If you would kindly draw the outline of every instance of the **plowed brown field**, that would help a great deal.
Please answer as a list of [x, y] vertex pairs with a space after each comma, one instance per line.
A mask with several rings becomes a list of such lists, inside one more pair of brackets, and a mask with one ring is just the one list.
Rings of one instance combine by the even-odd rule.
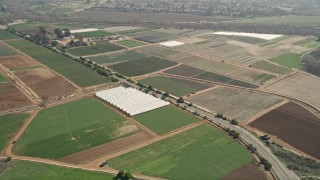
[[4, 83], [0, 84], [0, 111], [2, 111], [10, 109], [22, 107], [27, 105], [31, 104], [31, 101], [21, 92], [13, 85], [10, 83]]
[[9, 69], [16, 68], [22, 68], [35, 66], [39, 66], [39, 64], [32, 60], [24, 56], [18, 55], [14, 55], [16, 56], [4, 56], [0, 57], [0, 63], [4, 66]]

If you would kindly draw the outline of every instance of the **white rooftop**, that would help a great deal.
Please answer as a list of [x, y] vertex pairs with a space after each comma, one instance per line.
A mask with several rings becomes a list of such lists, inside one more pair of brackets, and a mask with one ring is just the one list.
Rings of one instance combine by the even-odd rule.
[[124, 111], [127, 113], [131, 116], [137, 115], [146, 112], [166, 106], [171, 104], [167, 102], [148, 94], [146, 94], [138, 90], [131, 88], [120, 87], [116, 87], [116, 88], [109, 89], [101, 91], [95, 93], [97, 97], [98, 97], [106, 101]]
[[76, 33], [89, 32], [97, 31], [100, 29], [92, 28], [88, 28], [84, 29], [80, 29], [74, 30], [70, 30], [71, 33]]
[[283, 36], [279, 34], [266, 34], [252, 33], [236, 32], [230, 32], [223, 31], [219, 32], [216, 32], [212, 34], [219, 35], [235, 36], [239, 36], [252, 37], [261, 39], [270, 40]]
[[186, 44], [185, 43], [177, 41], [165, 41], [167, 42], [158, 43], [161, 45], [169, 47], [173, 47], [178, 46]]

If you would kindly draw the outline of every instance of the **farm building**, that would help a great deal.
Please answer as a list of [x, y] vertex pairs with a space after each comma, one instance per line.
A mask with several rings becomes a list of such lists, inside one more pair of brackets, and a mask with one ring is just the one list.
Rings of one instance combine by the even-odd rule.
[[132, 88], [118, 87], [110, 89], [101, 91], [95, 93], [96, 96], [104, 101], [105, 101], [125, 112], [127, 114], [131, 116], [137, 115], [146, 112], [166, 106], [171, 104], [167, 102]]

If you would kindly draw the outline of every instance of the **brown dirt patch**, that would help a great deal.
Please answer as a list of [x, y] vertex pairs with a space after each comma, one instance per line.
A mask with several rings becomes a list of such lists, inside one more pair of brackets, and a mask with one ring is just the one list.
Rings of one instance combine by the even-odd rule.
[[259, 167], [252, 164], [247, 164], [249, 165], [245, 165], [238, 169], [230, 173], [222, 178], [222, 180], [235, 180], [233, 179], [242, 180], [258, 180], [256, 179], [262, 180], [266, 180], [268, 179], [266, 175], [263, 171], [259, 169]]
[[290, 102], [264, 115], [253, 122], [250, 125], [262, 131], [276, 136], [283, 141], [304, 152], [320, 160], [320, 140], [320, 122], [319, 118], [301, 106], [295, 103]]
[[4, 66], [9, 69], [14, 68], [22, 68], [35, 66], [39, 66], [39, 64], [32, 60], [24, 56], [18, 55], [16, 56], [8, 56], [0, 57], [0, 63]]
[[16, 70], [15, 75], [18, 77], [28, 86], [41, 97], [48, 97], [61, 96], [69, 94], [75, 91], [75, 89], [72, 85], [62, 78], [45, 68], [37, 68], [33, 69], [17, 71]]
[[0, 84], [0, 111], [2, 111], [15, 108], [19, 108], [27, 105], [31, 105], [31, 101], [21, 92], [13, 85], [10, 83], [4, 83]]
[[109, 143], [92, 148], [81, 152], [76, 153], [72, 155], [58, 159], [58, 161], [75, 164], [79, 164], [83, 163], [105, 156], [127, 149], [136, 145], [144, 143], [152, 139], [154, 137], [144, 131], [140, 132], [132, 135]]

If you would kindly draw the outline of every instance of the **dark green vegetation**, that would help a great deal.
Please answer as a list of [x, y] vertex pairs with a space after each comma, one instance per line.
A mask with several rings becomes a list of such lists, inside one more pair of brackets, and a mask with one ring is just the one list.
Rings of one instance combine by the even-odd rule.
[[0, 40], [6, 40], [20, 38], [20, 37], [16, 35], [1, 29], [0, 30]]
[[135, 119], [142, 124], [159, 135], [164, 134], [183, 127], [190, 124], [194, 123], [200, 120], [200, 119], [192, 115], [180, 110], [173, 106], [167, 106], [148, 112], [147, 112], [133, 117]]
[[127, 61], [139, 59], [149, 57], [145, 55], [134, 51], [121, 51], [123, 52], [118, 52], [111, 54], [106, 55], [98, 56], [89, 57], [89, 59], [95, 62], [100, 63], [113, 64], [122, 62]]
[[155, 76], [145, 79], [141, 80], [140, 82], [144, 84], [151, 85], [151, 86], [156, 88], [174, 95], [180, 97], [180, 96], [184, 96], [194, 92], [202, 90], [207, 88], [210, 87], [210, 86], [203, 83], [199, 83], [192, 81], [185, 80], [161, 76]]
[[1, 152], [12, 137], [21, 126], [28, 117], [30, 115], [25, 113], [20, 113], [18, 114], [12, 114], [0, 116], [0, 152]]
[[17, 53], [15, 51], [7, 47], [1, 43], [0, 44], [0, 56], [5, 56], [14, 55]]
[[31, 123], [23, 135], [19, 140], [14, 147], [14, 152], [17, 154], [45, 158], [56, 159], [87, 149], [109, 142], [116, 139], [136, 132], [138, 129], [122, 133], [121, 132], [117, 132], [118, 128], [125, 126], [128, 122], [123, 117], [95, 100], [91, 98], [86, 98], [81, 100], [49, 108], [40, 112]]
[[304, 67], [305, 70], [310, 73], [317, 76], [320, 76], [320, 50], [319, 48], [309, 54], [303, 56], [302, 60]]
[[116, 42], [116, 44], [124, 46], [129, 48], [138, 47], [146, 44], [138, 41], [130, 40], [123, 40], [121, 41]]
[[83, 47], [73, 48], [66, 51], [76, 56], [85, 56], [97, 54], [109, 52], [116, 51], [124, 49], [123, 47], [113, 44], [110, 43], [106, 41], [97, 41], [99, 42], [95, 42], [95, 44], [91, 46], [87, 46]]
[[4, 180], [17, 179], [24, 179], [28, 180], [41, 179], [81, 179], [86, 180], [84, 179], [105, 180], [113, 180], [113, 175], [105, 173], [89, 171], [77, 169], [61, 167], [53, 165], [43, 164], [32, 162], [14, 160], [6, 163], [2, 166], [5, 166], [3, 172], [0, 172], [0, 179]]
[[242, 166], [251, 162], [254, 158], [244, 148], [233, 139], [229, 137], [217, 129], [212, 127], [208, 124], [204, 124], [185, 132], [176, 135], [169, 138], [139, 149], [109, 160], [110, 166], [117, 169], [125, 169], [135, 173], [138, 173], [170, 179], [180, 179], [184, 177], [183, 179], [218, 179], [239, 168]]
[[256, 88], [259, 86], [255, 85], [242, 81], [238, 80], [222, 75], [211, 72], [204, 72], [206, 73], [202, 73], [194, 77], [196, 78], [211, 81], [221, 83], [223, 83], [236, 86], [250, 88]]
[[133, 76], [138, 76], [142, 75], [161, 70], [162, 69], [167, 68], [171, 66], [178, 64], [176, 63], [168, 60], [162, 59], [155, 57], [148, 57], [146, 58], [136, 59], [118, 64], [109, 66], [112, 69], [126, 76], [132, 77]]
[[[320, 175], [320, 163], [308, 158], [305, 158], [289, 151], [275, 145], [270, 145], [270, 147], [272, 151], [283, 163], [287, 165], [287, 167], [295, 172], [299, 177], [304, 176], [309, 176], [319, 177]], [[302, 178], [305, 179], [309, 179], [309, 178]]]
[[302, 69], [302, 64], [301, 66], [300, 59], [301, 55], [297, 54], [289, 53], [288, 54], [282, 55], [278, 57], [271, 59], [271, 61], [281, 65], [289, 68]]
[[16, 41], [11, 41], [7, 43], [12, 46], [27, 54], [36, 60], [52, 69], [80, 86], [85, 87], [105, 83], [109, 81], [89, 68], [85, 67], [77, 62], [72, 60], [71, 59], [57, 53], [55, 53], [39, 45], [34, 44], [26, 40], [18, 40]]
[[0, 83], [5, 82], [6, 82], [6, 78], [0, 74]]
[[252, 65], [251, 66], [255, 68], [260, 69], [274, 73], [279, 74], [287, 74], [293, 71], [290, 71], [292, 70], [281, 66], [280, 66], [273, 64], [267, 61], [262, 61], [258, 62]]
[[165, 41], [170, 39], [174, 39], [179, 37], [177, 36], [172, 34], [160, 32], [154, 31], [146, 31], [144, 32], [140, 32], [131, 34], [127, 34], [134, 37], [135, 39], [146, 42], [155, 43]]
[[112, 33], [100, 30], [97, 31], [87, 32], [78, 33], [84, 38], [88, 38], [99, 37], [108, 36], [115, 35]]

